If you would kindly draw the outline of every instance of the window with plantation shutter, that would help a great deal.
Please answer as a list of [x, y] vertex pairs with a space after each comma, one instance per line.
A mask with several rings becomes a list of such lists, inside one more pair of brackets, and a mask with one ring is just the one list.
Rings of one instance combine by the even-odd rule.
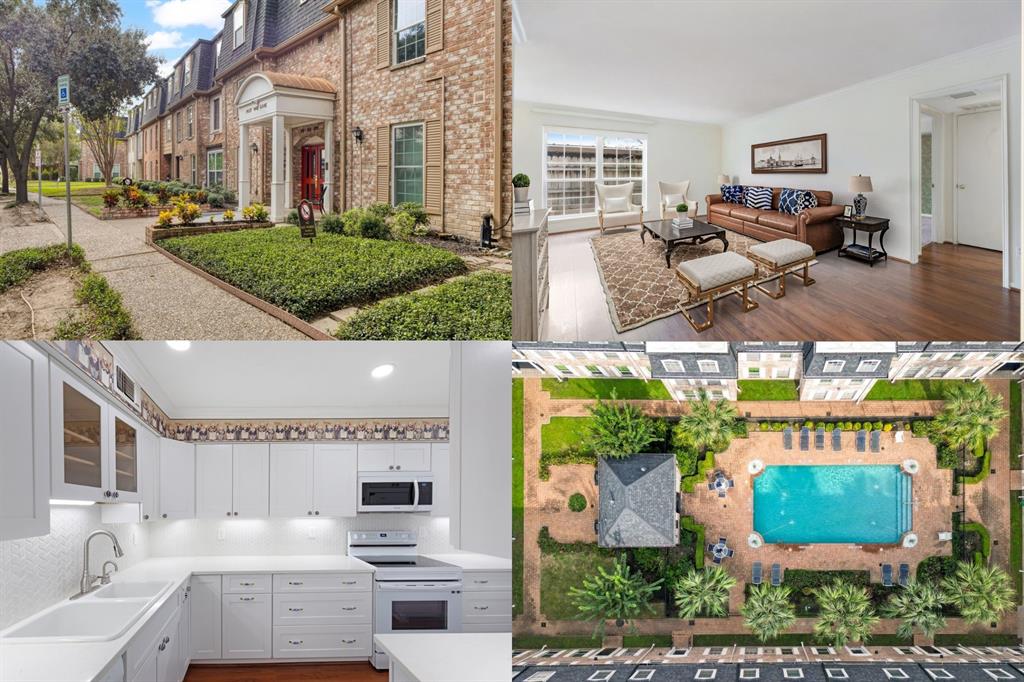
[[391, 64], [390, 44], [391, 42], [391, 0], [376, 0], [376, 64], [377, 68], [388, 68]]
[[443, 46], [443, 0], [426, 0], [426, 13], [425, 22], [426, 26], [425, 37], [425, 51], [427, 54], [441, 50]]
[[390, 204], [390, 164], [391, 160], [390, 141], [391, 132], [389, 126], [379, 126], [376, 132], [376, 201]]
[[443, 125], [441, 119], [428, 119], [424, 125], [425, 136], [424, 149], [424, 185], [423, 200], [424, 210], [430, 215], [443, 215], [443, 160], [444, 152]]

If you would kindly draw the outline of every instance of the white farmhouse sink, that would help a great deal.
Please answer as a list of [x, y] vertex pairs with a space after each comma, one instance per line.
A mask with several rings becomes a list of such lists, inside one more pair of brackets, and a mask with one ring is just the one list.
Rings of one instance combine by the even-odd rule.
[[86, 598], [81, 600], [64, 602], [5, 632], [1, 638], [9, 643], [50, 641], [81, 642], [114, 640], [128, 630], [139, 618], [151, 600], [147, 599], [100, 600]]
[[151, 598], [160, 595], [171, 585], [171, 581], [149, 581], [147, 582], [115, 582], [101, 588], [92, 594], [91, 598], [102, 599], [126, 599]]

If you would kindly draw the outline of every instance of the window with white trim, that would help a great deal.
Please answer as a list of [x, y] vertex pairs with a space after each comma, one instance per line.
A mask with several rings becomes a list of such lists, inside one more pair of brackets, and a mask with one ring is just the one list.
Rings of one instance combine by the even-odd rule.
[[194, 129], [194, 105], [189, 105], [186, 110], [187, 128], [187, 138], [190, 139], [193, 137]]
[[245, 0], [239, 0], [232, 15], [233, 37], [233, 46], [237, 47], [245, 42]]
[[655, 669], [651, 668], [646, 668], [648, 669], [636, 670], [628, 680], [635, 681], [639, 681], [641, 682], [653, 680]]
[[184, 85], [188, 86], [191, 82], [194, 63], [194, 54], [189, 54], [185, 61], [184, 66]]
[[423, 205], [424, 169], [424, 127], [422, 123], [413, 124], [396, 125], [392, 127], [392, 171], [393, 185], [392, 192], [393, 204], [397, 206], [405, 201]]
[[719, 363], [715, 360], [698, 360], [698, 369], [703, 373], [717, 373], [719, 370]]
[[592, 673], [590, 677], [587, 678], [588, 682], [608, 682], [615, 673], [615, 670], [600, 670]]
[[192, 185], [197, 185], [197, 172], [198, 172], [195, 154], [190, 154], [190, 174], [191, 178], [190, 181]]
[[877, 370], [880, 364], [880, 360], [874, 359], [868, 360], [863, 360], [859, 362], [856, 372], [873, 372]]
[[804, 672], [802, 668], [783, 668], [783, 678], [788, 679], [804, 679]]
[[827, 677], [831, 679], [848, 679], [848, 675], [847, 671], [843, 668], [825, 668], [825, 672]]
[[545, 130], [544, 138], [543, 200], [553, 218], [597, 214], [596, 184], [622, 184], [628, 181], [633, 181], [632, 204], [643, 205], [646, 194], [646, 155], [647, 141], [646, 136], [596, 132]]
[[826, 373], [837, 373], [842, 371], [845, 365], [845, 361], [841, 360], [827, 360], [824, 365], [823, 372]]
[[207, 150], [207, 187], [218, 185], [223, 185], [224, 166], [223, 163], [223, 149]]
[[760, 379], [760, 367], [749, 367], [748, 370], [748, 378], [756, 379]]
[[394, 0], [393, 11], [393, 51], [396, 65], [417, 59], [425, 55], [425, 19], [426, 15], [425, 0]]
[[925, 672], [934, 680], [940, 680], [955, 679], [955, 676], [949, 671], [943, 668], [925, 668]]
[[620, 376], [626, 377], [630, 377], [634, 375], [632, 369], [627, 366], [621, 365], [616, 368]]
[[219, 132], [222, 128], [222, 116], [221, 97], [218, 96], [211, 99], [210, 104], [210, 110], [211, 132]]
[[901, 668], [883, 668], [883, 673], [886, 675], [887, 679], [909, 679], [909, 675], [906, 671]]
[[992, 679], [1015, 679], [1014, 675], [1002, 668], [983, 668], [984, 672], [989, 675]]
[[683, 372], [683, 364], [680, 360], [666, 359], [661, 361], [663, 367], [666, 372], [680, 373]]
[[717, 669], [698, 669], [695, 675], [694, 680], [710, 680], [715, 679], [717, 673]]
[[760, 668], [742, 668], [739, 672], [739, 679], [744, 680], [750, 680], [759, 679], [760, 675]]

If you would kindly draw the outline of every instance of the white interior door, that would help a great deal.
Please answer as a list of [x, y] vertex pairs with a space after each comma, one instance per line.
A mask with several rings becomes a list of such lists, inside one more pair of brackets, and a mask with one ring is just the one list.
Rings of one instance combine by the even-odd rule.
[[1002, 176], [1000, 168], [1001, 158], [1001, 111], [996, 110], [961, 115], [957, 117], [956, 169], [957, 243], [998, 251], [1002, 251]]

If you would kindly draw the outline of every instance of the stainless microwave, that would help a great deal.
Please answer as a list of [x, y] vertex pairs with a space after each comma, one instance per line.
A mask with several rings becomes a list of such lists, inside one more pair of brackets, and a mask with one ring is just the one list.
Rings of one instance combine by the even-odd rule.
[[432, 474], [385, 473], [360, 475], [358, 478], [359, 512], [428, 512], [432, 510], [433, 487]]

